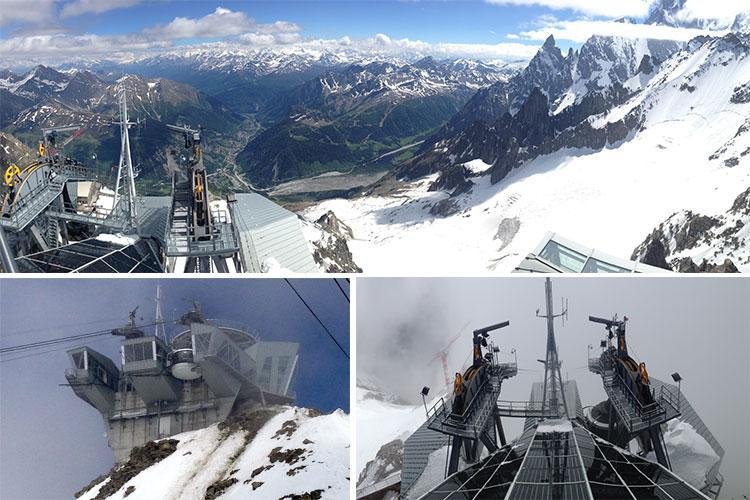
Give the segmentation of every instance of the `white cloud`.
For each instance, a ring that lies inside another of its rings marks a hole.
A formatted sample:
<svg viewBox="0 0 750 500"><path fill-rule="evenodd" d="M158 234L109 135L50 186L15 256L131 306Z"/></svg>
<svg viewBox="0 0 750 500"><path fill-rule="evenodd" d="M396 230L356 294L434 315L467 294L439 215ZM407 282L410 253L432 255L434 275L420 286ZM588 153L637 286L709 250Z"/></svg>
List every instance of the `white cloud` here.
<svg viewBox="0 0 750 500"><path fill-rule="evenodd" d="M551 34L558 40L567 40L579 43L583 43L593 35L616 36L628 38L645 38L683 41L687 41L699 35L718 34L707 30L678 28L641 24L634 24L610 21L581 21L562 21L546 24L538 28L520 33L521 38L528 40L543 41Z"/></svg>
<svg viewBox="0 0 750 500"><path fill-rule="evenodd" d="M256 30L257 26L255 20L249 17L243 12L236 12L218 6L214 12L201 18L177 17L164 26L158 26L144 30L145 33L167 39L210 38L220 38L237 35Z"/></svg>
<svg viewBox="0 0 750 500"><path fill-rule="evenodd" d="M750 6L747 0L686 0L685 4L681 10L677 13L677 18L684 21L689 21L699 19L703 19L716 20L720 25L728 26L732 23L737 15L742 12L750 11Z"/></svg>
<svg viewBox="0 0 750 500"><path fill-rule="evenodd" d="M375 55L388 55L406 58L416 58L428 55L449 58L460 57L491 60L521 60L530 59L537 51L539 47L535 44L511 43L483 44L459 43L430 43L419 40L413 40L406 38L394 39L385 34L379 33L372 37L361 39L354 39L347 37L335 40L328 40L322 39L301 41L298 46L321 50L344 50Z"/></svg>
<svg viewBox="0 0 750 500"><path fill-rule="evenodd" d="M0 7L0 26L5 26L15 22L39 24L46 23L50 21L54 18L57 0L2 0L2 4Z"/></svg>
<svg viewBox="0 0 750 500"><path fill-rule="evenodd" d="M258 31L264 33L288 33L297 32L301 31L301 26L295 23L286 21L277 21L270 24L263 24L257 26Z"/></svg>
<svg viewBox="0 0 750 500"><path fill-rule="evenodd" d="M200 18L177 17L164 26L159 25L134 33L122 35L73 35L63 32L46 33L38 31L26 34L19 34L6 39L0 39L0 48L5 64L22 65L32 58L44 63L85 60L95 58L120 59L132 57L136 54L173 48L177 40L196 38L238 39L246 43L265 46L294 44L301 41L300 25L282 20L269 24L259 24L243 13L219 7L214 12ZM70 5L81 4L87 0L82 0ZM122 5L125 0L114 0Z"/></svg>
<svg viewBox="0 0 750 500"><path fill-rule="evenodd" d="M140 3L144 0L107 0L106 2L101 0L76 0L65 5L60 12L60 18L64 19L90 13L97 14L117 9L130 7Z"/></svg>
<svg viewBox="0 0 750 500"><path fill-rule="evenodd" d="M379 33L375 36L374 40L380 45L384 45L385 46L389 45L393 42L392 41L390 37L384 34L380 33Z"/></svg>
<svg viewBox="0 0 750 500"><path fill-rule="evenodd" d="M613 1L597 0L485 0L489 3L500 5L533 6L540 6L558 10L565 9L573 10L588 15L612 18L627 16L640 17L647 15L650 3L654 0L617 0Z"/></svg>

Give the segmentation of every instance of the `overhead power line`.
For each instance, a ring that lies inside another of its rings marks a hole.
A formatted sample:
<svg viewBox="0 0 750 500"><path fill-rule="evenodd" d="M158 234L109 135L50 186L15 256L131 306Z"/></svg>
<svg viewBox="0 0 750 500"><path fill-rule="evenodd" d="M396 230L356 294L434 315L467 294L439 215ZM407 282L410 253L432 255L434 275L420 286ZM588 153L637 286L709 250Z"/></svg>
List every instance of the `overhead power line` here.
<svg viewBox="0 0 750 500"><path fill-rule="evenodd" d="M73 341L91 338L110 334L112 331L112 327L105 330L99 330L76 335L74 335L34 342L12 346L4 348L0 348L0 355L22 352ZM139 328L145 328L150 326L154 326L158 323L151 323L149 324L138 325ZM163 322L167 324L172 322Z"/></svg>
<svg viewBox="0 0 750 500"><path fill-rule="evenodd" d="M347 301L348 302L350 302L349 296L346 294L344 290L335 278L333 280Z"/></svg>
<svg viewBox="0 0 750 500"><path fill-rule="evenodd" d="M287 278L284 278L284 280L305 306L308 310L315 318L331 339L341 351L347 359L349 359L349 355L344 349L317 315Z"/></svg>

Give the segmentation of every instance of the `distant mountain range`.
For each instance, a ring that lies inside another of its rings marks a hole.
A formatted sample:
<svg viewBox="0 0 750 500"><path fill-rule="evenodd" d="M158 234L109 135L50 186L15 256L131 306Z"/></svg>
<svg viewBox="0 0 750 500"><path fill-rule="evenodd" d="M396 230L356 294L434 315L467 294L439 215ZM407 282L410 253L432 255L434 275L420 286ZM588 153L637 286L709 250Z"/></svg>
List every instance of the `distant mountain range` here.
<svg viewBox="0 0 750 500"><path fill-rule="evenodd" d="M164 150L174 143L164 124L177 122L204 126L210 139L205 158L209 168L231 167L235 160L241 174L257 187L266 187L280 182L334 170L348 170L371 161L388 152L421 141L459 111L476 90L507 78L516 72L519 64L497 65L461 59L441 61L428 57L408 63L396 58L367 59L349 54L262 51L228 52L207 49L147 57L123 63L103 61L57 70L41 65L22 75L6 70L0 73L0 128L33 145L43 127L83 124L87 132L70 144L67 152L103 168L118 158L119 138L111 124L117 115L116 93L122 88L127 88L132 117L144 122L132 131L132 146L143 177L158 179L164 162ZM402 160L409 156L409 150L388 160Z"/></svg>
<svg viewBox="0 0 750 500"><path fill-rule="evenodd" d="M276 122L251 141L238 155L237 162L254 182L262 186L333 170L348 170L371 162L383 154L417 142L439 127L458 111L477 89L507 78L508 70L466 60L439 62L431 58L424 58L414 63L400 65L388 62L373 62L365 65L355 64L339 70L329 71L293 89L265 111L265 121Z"/></svg>

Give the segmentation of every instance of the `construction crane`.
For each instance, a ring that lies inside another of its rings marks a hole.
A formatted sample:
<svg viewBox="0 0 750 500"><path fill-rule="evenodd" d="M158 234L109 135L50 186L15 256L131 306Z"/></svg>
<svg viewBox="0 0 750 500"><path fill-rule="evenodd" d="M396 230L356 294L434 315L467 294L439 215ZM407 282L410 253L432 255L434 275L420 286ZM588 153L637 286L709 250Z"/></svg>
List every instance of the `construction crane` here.
<svg viewBox="0 0 750 500"><path fill-rule="evenodd" d="M443 367L445 382L445 386L450 386L451 383L451 379L448 367L448 356L450 347L460 338L463 333L470 323L471 322L466 322L461 328L459 332L451 339L445 347L441 350L430 360L428 364L432 364L435 360L440 359Z"/></svg>

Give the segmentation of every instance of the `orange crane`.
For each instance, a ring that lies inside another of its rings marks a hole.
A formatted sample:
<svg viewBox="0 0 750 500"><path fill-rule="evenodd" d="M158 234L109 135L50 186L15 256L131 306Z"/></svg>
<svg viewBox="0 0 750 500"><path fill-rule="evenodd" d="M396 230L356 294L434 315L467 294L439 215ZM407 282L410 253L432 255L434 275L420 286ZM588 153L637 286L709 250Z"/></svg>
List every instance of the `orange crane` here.
<svg viewBox="0 0 750 500"><path fill-rule="evenodd" d="M451 379L448 367L448 356L450 347L458 340L463 333L470 322L466 322L460 330L448 343L445 347L441 350L430 360L428 364L432 364L435 360L440 359L442 363L444 373L445 381L445 385L448 386L451 384Z"/></svg>

